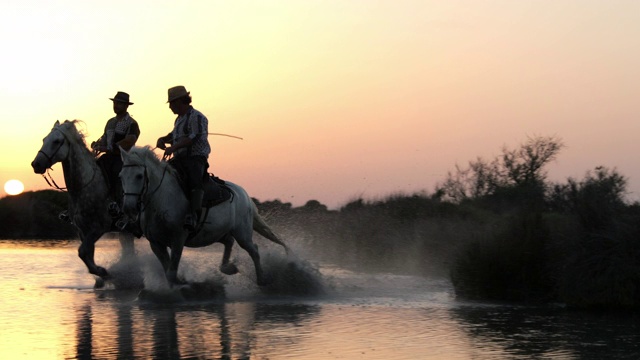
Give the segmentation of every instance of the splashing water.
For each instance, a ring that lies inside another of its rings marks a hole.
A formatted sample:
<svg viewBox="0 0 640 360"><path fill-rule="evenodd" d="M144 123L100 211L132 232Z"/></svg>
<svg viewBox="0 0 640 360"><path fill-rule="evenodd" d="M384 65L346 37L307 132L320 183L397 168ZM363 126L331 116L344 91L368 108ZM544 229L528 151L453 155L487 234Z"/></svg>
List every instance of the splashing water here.
<svg viewBox="0 0 640 360"><path fill-rule="evenodd" d="M139 260L135 257L124 257L112 264L108 269L110 276L109 282L117 289L121 290L138 289L142 289L144 286L144 278L142 269Z"/></svg>
<svg viewBox="0 0 640 360"><path fill-rule="evenodd" d="M274 295L303 296L316 296L325 294L325 281L317 266L303 259L297 258L291 254L287 257L271 252L266 252L262 258L265 269L269 274L273 281L269 284L263 287L262 291L267 294Z"/></svg>

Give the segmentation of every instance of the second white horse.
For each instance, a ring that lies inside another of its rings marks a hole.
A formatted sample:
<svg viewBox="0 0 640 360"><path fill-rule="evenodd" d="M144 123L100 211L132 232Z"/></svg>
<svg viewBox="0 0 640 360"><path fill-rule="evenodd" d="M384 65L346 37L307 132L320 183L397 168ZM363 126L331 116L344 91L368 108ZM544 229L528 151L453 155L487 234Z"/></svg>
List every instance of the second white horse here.
<svg viewBox="0 0 640 360"><path fill-rule="evenodd" d="M123 211L132 219L139 219L144 235L150 242L152 250L163 266L167 279L171 285L180 283L177 277L178 269L184 246L191 247L204 247L220 241L224 246L224 253L220 270L227 275L237 273L237 268L229 262L234 239L250 255L254 264L258 285L265 285L269 283L269 278L263 271L258 250L252 239L254 230L266 238L288 249L282 240L274 233L260 216L254 203L243 188L230 182L225 183L233 194L230 199L210 208L200 230L194 235L190 235L183 227L183 221L188 209L188 201L179 183L177 172L166 162L162 161L147 147L134 147L128 152L122 151L123 166L120 176L124 190Z"/></svg>

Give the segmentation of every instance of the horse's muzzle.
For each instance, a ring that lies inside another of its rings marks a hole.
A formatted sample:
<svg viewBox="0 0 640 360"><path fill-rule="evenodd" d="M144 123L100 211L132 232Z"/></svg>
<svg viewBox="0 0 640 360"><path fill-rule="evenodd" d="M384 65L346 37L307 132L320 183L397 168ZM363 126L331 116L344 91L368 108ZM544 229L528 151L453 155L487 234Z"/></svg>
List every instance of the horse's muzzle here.
<svg viewBox="0 0 640 360"><path fill-rule="evenodd" d="M137 220L139 213L140 208L139 207L139 202L137 201L137 197L129 196L125 196L123 201L122 210L125 215L129 218L132 219Z"/></svg>
<svg viewBox="0 0 640 360"><path fill-rule="evenodd" d="M44 174L46 170L46 166L42 165L41 161L38 161L37 157L32 161L31 165L33 169L36 174Z"/></svg>

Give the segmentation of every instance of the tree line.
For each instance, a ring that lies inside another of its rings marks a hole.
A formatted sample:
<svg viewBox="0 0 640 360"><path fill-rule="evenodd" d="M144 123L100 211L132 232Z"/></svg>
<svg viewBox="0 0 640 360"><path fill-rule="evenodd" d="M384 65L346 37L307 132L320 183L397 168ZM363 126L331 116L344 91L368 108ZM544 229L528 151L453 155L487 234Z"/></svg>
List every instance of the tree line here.
<svg viewBox="0 0 640 360"><path fill-rule="evenodd" d="M299 207L278 200L262 201L254 199L260 212L273 227L305 257L356 270L449 277L458 297L475 300L534 302L561 302L571 307L594 309L636 309L640 304L640 204L627 202L627 179L616 170L601 166L587 171L582 179L569 178L562 182L549 182L545 167L558 156L564 145L558 137L532 137L515 149L504 147L499 155L489 160L477 158L464 167L457 165L433 191L410 194L399 193L375 200L354 198L337 210L331 210L314 199ZM57 239L78 238L72 226L57 219L57 214L67 207L67 194L58 191L43 190L0 199L0 215L4 225L0 231L0 238Z"/></svg>

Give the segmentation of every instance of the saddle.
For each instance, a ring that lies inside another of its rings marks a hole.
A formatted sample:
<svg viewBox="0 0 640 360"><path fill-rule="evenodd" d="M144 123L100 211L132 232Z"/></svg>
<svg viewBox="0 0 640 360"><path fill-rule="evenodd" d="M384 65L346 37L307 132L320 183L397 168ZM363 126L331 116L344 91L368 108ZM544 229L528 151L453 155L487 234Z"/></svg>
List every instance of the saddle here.
<svg viewBox="0 0 640 360"><path fill-rule="evenodd" d="M204 192L202 204L203 208L210 208L228 200L232 198L233 194L228 186L227 186L225 181L219 178L212 174L207 174L203 180L203 188Z"/></svg>
<svg viewBox="0 0 640 360"><path fill-rule="evenodd" d="M202 207L205 208L204 213L200 212L198 214L197 225L195 230L189 232L187 242L197 235L203 227L210 209L215 206L227 201L233 201L233 193L224 180L217 177L212 174L206 174L203 178L203 188L204 192L202 202Z"/></svg>

